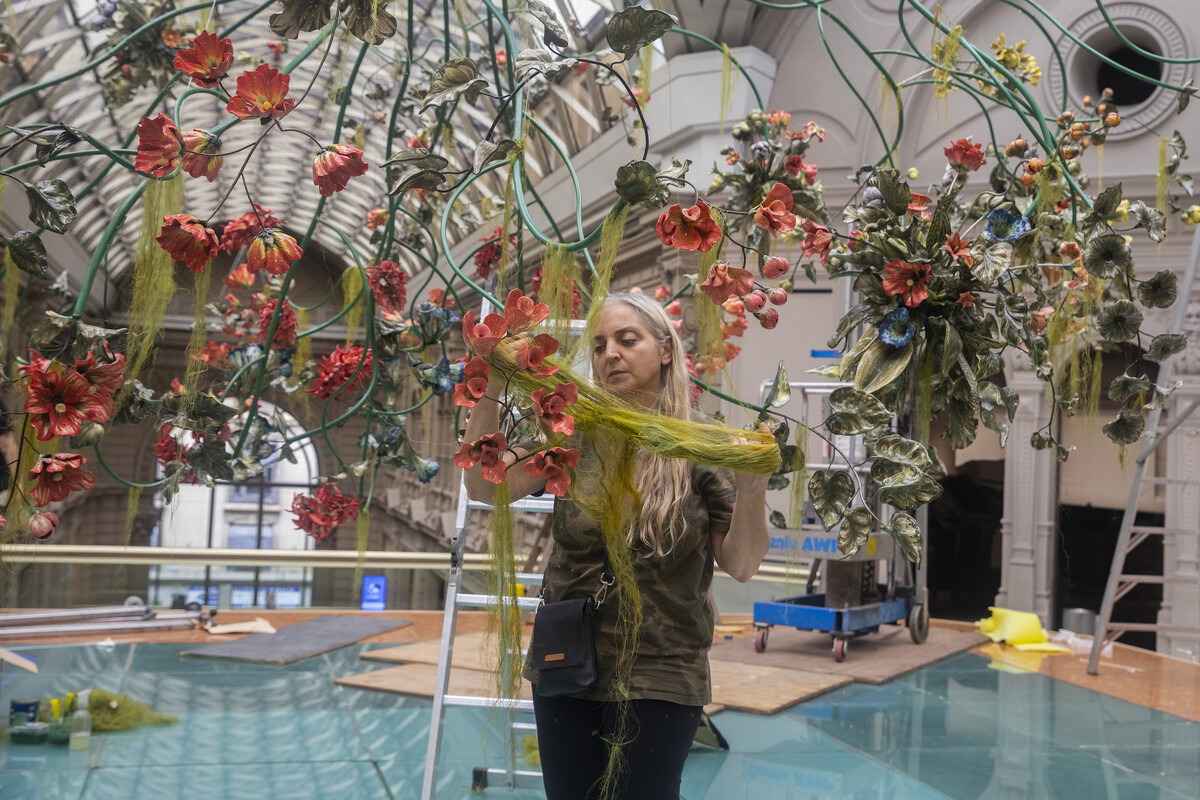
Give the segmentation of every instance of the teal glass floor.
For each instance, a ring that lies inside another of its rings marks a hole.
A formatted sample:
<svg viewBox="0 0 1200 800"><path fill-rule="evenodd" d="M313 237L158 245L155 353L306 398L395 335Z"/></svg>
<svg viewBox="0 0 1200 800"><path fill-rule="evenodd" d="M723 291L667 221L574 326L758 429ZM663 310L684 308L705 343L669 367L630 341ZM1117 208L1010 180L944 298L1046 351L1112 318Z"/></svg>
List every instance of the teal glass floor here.
<svg viewBox="0 0 1200 800"><path fill-rule="evenodd" d="M853 684L771 717L723 711L713 721L731 744L730 752L694 749L685 768L681 795L687 800L795 800L819 798L996 800L1058 798L1175 800L1200 797L1200 724L1037 675L993 669L983 657L964 653L881 686ZM39 664L38 676L5 668L0 684L0 709L14 697L56 695L91 686L121 692L181 719L176 725L94 736L90 752L0 744L0 797L4 800L272 800L337 797L352 800L414 800L420 796L431 705L430 701L334 686L332 678L367 671L378 665L357 658L370 645L352 646L282 668L179 657L184 645L140 644L111 646L13 647ZM469 796L472 768L503 759L502 714L454 707L448 711L438 798L458 800ZM482 796L535 800L543 794L492 789Z"/></svg>

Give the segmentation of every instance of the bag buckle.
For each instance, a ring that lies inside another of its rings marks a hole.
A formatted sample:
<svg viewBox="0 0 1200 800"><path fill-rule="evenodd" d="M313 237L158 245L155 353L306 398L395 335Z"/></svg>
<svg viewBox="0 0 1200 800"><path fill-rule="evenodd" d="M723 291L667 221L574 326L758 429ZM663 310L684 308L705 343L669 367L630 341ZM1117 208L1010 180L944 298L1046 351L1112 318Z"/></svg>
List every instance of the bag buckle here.
<svg viewBox="0 0 1200 800"><path fill-rule="evenodd" d="M608 571L603 571L600 577L600 584L593 598L596 609L600 608L607 596L608 589L615 584L615 575Z"/></svg>

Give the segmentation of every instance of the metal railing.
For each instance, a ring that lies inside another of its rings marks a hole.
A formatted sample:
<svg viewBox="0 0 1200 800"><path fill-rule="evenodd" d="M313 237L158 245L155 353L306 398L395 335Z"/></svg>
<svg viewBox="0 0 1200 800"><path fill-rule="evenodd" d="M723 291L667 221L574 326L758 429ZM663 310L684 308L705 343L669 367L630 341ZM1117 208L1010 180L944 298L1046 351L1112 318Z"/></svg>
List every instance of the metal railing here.
<svg viewBox="0 0 1200 800"><path fill-rule="evenodd" d="M317 568L357 568L360 554L353 550L306 550L197 548L68 544L44 545L2 544L0 548L0 562L39 564L184 565L212 566L217 565ZM450 563L450 552L369 551L363 553L363 563L374 569L445 569ZM775 581L807 579L808 566L788 567L782 564L764 564L754 579ZM464 553L464 568L470 570L487 570L489 558L488 553ZM516 560L523 564L524 554Z"/></svg>

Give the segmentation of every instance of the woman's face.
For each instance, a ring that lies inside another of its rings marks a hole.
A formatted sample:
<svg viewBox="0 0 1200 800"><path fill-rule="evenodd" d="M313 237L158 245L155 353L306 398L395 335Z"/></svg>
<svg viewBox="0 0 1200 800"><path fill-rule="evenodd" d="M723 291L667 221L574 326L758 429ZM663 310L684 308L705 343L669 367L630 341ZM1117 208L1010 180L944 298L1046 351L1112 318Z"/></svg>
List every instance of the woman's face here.
<svg viewBox="0 0 1200 800"><path fill-rule="evenodd" d="M611 390L617 391L649 406L658 395L661 384L661 367L672 362L669 350L661 349L647 328L640 314L627 303L617 302L606 306L601 312L593 343L593 370L598 382Z"/></svg>

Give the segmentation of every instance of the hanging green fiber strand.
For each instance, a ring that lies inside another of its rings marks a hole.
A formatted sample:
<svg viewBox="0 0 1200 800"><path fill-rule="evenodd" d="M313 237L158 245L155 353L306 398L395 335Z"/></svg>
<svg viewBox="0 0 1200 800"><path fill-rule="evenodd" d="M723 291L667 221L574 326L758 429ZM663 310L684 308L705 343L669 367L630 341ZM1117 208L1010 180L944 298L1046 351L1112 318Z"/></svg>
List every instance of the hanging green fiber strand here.
<svg viewBox="0 0 1200 800"><path fill-rule="evenodd" d="M515 158L510 161L508 177L505 185L500 240L500 252L495 269L497 281L495 293L502 298L505 293L505 272L509 259L510 242L509 238L512 226L513 211L514 175L519 166L518 162Z"/></svg>
<svg viewBox="0 0 1200 800"><path fill-rule="evenodd" d="M570 350L570 355L564 359L567 363L576 364L589 345L598 324L599 315L608 295L614 264L624 231L629 207L623 203L619 209L615 208L605 218L599 242L599 249L595 264L595 271L591 286L591 302L583 331Z"/></svg>
<svg viewBox="0 0 1200 800"><path fill-rule="evenodd" d="M1096 347L1091 367L1091 381L1087 397L1085 409L1086 414L1093 417L1098 417L1100 400L1103 384L1103 351Z"/></svg>
<svg viewBox="0 0 1200 800"><path fill-rule="evenodd" d="M923 444L930 442L930 423L932 416L932 391L935 362L933 346L926 345L920 361L920 370L917 387L916 423L914 432L917 440Z"/></svg>
<svg viewBox="0 0 1200 800"><path fill-rule="evenodd" d="M127 352L126 388L152 362L166 309L176 291L174 259L156 242L164 217L183 212L183 183L179 172L166 181L150 180L142 199L143 211L134 263Z"/></svg>
<svg viewBox="0 0 1200 800"><path fill-rule="evenodd" d="M293 364L302 365L312 361L312 336L305 336L297 339L293 359ZM300 413L307 422L311 416L310 394L304 390L293 394L293 404L298 404ZM296 315L297 330L301 332L307 331L309 327L309 314L306 308L296 308ZM300 375L298 370L294 370L292 377L289 386L299 386Z"/></svg>
<svg viewBox="0 0 1200 800"><path fill-rule="evenodd" d="M11 336L20 294L20 271L16 266L7 247L3 249L4 285L4 302L2 314L0 318L0 333L4 338L4 342L11 342Z"/></svg>
<svg viewBox="0 0 1200 800"><path fill-rule="evenodd" d="M141 484L130 487L128 495L126 516L123 539L123 545L127 547L131 541L137 515L139 510L142 491Z"/></svg>
<svg viewBox="0 0 1200 800"><path fill-rule="evenodd" d="M538 299L549 306L549 315L548 320L551 327L551 334L560 342L567 342L570 331L570 322L573 317L573 300L579 274L578 258L562 244L551 242L545 246L542 262L542 274Z"/></svg>
<svg viewBox="0 0 1200 800"><path fill-rule="evenodd" d="M693 292L694 315L697 329L697 359L710 359L715 363L724 363L724 340L722 330L722 307L712 302L707 295L699 292ZM696 287L704 282L719 256L719 247L715 247L700 256L698 276L696 280ZM723 221L717 211L713 209L712 216L717 225L721 225Z"/></svg>
<svg viewBox="0 0 1200 800"><path fill-rule="evenodd" d="M808 428L798 425L794 432L795 438L795 449L791 465L792 471L789 499L789 524L793 529L800 530L802 523L807 497L807 484L808 480L807 469L806 440L808 436Z"/></svg>
<svg viewBox="0 0 1200 800"><path fill-rule="evenodd" d="M357 557L354 577L352 586L359 588L362 584L362 577L365 561L365 554L369 540L369 532L370 512L369 508L364 508L359 512L356 522L356 537Z"/></svg>
<svg viewBox="0 0 1200 800"><path fill-rule="evenodd" d="M719 94L719 132L721 136L725 135L728 116L732 106L732 98L735 76L735 69L733 57L728 45L721 43L722 61Z"/></svg>
<svg viewBox="0 0 1200 800"><path fill-rule="evenodd" d="M341 283L343 298L343 309L350 307L344 318L346 322L346 344L352 344L358 337L358 330L362 319L363 305L361 294L363 289L362 274L357 267L352 266L345 270L342 276Z"/></svg>
<svg viewBox="0 0 1200 800"><path fill-rule="evenodd" d="M493 617L488 636L494 657L491 661L499 667L494 676L496 697L516 698L520 687L522 666L521 645L522 622L516 594L517 590L513 535L513 520L507 481L496 485L492 500L494 507L488 525L490 548L489 592L499 599L496 605L489 607L489 614Z"/></svg>
<svg viewBox="0 0 1200 800"><path fill-rule="evenodd" d="M186 360L182 394L180 406L182 414L191 414L195 406L196 394L200 377L207 370L207 365L202 356L207 336L206 316L207 312L207 297L211 280L212 270L210 262L209 267L200 272L194 274L195 305L193 326L185 354Z"/></svg>

